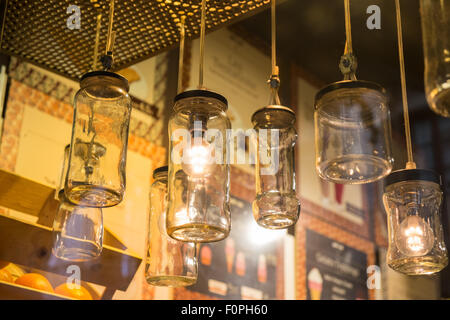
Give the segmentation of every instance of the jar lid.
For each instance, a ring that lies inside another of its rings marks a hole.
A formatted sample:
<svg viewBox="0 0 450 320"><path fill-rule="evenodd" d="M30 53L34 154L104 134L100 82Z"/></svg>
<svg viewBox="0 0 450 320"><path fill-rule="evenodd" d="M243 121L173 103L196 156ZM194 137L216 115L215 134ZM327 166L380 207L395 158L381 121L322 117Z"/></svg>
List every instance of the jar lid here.
<svg viewBox="0 0 450 320"><path fill-rule="evenodd" d="M186 91L182 92L175 96L174 101L175 102L176 102L182 99L189 98L198 97L202 97L213 98L218 100L227 106L228 106L228 104L227 99L223 96L219 94L212 91L206 90L188 90L190 91Z"/></svg>
<svg viewBox="0 0 450 320"><path fill-rule="evenodd" d="M321 99L324 95L335 90L344 89L368 89L375 90L380 92L384 95L386 95L386 91L383 87L378 84L374 82L361 80L345 80L343 81L335 82L328 85L319 90L315 97L315 107L317 107L317 101Z"/></svg>
<svg viewBox="0 0 450 320"><path fill-rule="evenodd" d="M252 116L251 119L252 123L253 122L256 115L257 114L261 112L274 110L287 112L291 114L295 117L295 112L290 108L285 106L279 105L269 105L255 111Z"/></svg>
<svg viewBox="0 0 450 320"><path fill-rule="evenodd" d="M166 172L168 171L168 167L167 165L165 166L159 167L154 170L153 173L153 177L154 179L156 175L160 173Z"/></svg>
<svg viewBox="0 0 450 320"><path fill-rule="evenodd" d="M122 82L122 86L126 89L127 93L129 90L129 84L127 79L119 74L107 71L94 71L83 74L80 80L80 82L81 82L86 79L92 77L102 77L100 76L107 77L111 77L119 80Z"/></svg>
<svg viewBox="0 0 450 320"><path fill-rule="evenodd" d="M393 172L387 176L384 180L384 188L390 185L394 184L398 182L408 181L412 181L416 180L433 182L441 186L442 186L442 180L440 175L436 172L431 170L425 169L404 169L398 170Z"/></svg>

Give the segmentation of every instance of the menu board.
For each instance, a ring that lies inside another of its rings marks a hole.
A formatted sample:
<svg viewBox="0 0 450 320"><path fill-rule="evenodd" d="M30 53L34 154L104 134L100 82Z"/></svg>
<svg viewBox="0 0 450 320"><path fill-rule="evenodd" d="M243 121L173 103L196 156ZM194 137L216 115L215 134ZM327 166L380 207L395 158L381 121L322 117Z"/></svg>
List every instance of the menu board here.
<svg viewBox="0 0 450 320"><path fill-rule="evenodd" d="M321 235L313 231L306 229L306 274L307 300L345 300L368 299L368 290L366 284L366 279L367 257L365 253L354 249L334 240Z"/></svg>
<svg viewBox="0 0 450 320"><path fill-rule="evenodd" d="M199 261L198 280L195 285L187 287L188 290L223 299L276 299L276 281L277 249L284 233L274 230L268 230L258 226L254 220L250 203L231 196L231 208L232 226L230 234L225 240L213 243L201 244L199 252Z"/></svg>

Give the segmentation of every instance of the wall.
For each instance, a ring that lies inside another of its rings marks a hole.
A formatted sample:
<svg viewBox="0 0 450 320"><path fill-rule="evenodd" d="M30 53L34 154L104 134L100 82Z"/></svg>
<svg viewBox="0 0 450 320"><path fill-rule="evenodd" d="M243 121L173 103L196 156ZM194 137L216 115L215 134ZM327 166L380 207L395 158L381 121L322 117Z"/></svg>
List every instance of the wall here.
<svg viewBox="0 0 450 320"><path fill-rule="evenodd" d="M59 173L65 145L70 143L71 126L73 114L72 102L73 96L77 89L77 84L36 67L13 58L9 70L11 80L6 107L6 113L0 149L0 167L44 184L54 187L59 179ZM167 63L162 56L150 63L145 62L135 67L148 77L145 81L136 80L131 86L131 92L137 92L143 100L133 97L133 108L130 126L127 160L127 188L123 202L118 206L104 210L104 227L127 247L127 251L142 257L146 254L146 240L148 212L148 195L152 171L166 162L166 150L160 143L161 131L164 127L159 115L161 106L155 103L164 92L160 88L165 78L163 67L158 69L154 65ZM116 292L115 299L140 299L147 288L143 276L143 263L126 292ZM35 223L38 218L3 208L0 214ZM145 84L149 86L147 92L144 88Z"/></svg>

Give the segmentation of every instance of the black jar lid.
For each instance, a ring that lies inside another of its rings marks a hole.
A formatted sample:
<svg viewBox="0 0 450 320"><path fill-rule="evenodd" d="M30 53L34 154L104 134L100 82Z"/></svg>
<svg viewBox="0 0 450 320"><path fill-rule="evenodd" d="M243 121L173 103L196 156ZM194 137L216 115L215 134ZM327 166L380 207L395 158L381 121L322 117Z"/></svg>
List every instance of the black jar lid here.
<svg viewBox="0 0 450 320"><path fill-rule="evenodd" d="M285 106L279 105L269 105L255 111L252 116L251 119L252 123L255 119L256 115L260 113L261 112L275 111L279 111L286 112L294 116L294 122L295 120L295 111L290 108Z"/></svg>
<svg viewBox="0 0 450 320"><path fill-rule="evenodd" d="M396 183L406 181L426 181L435 183L442 186L442 179L440 175L436 172L431 170L425 169L401 169L403 170L398 170L391 173L384 179L384 188Z"/></svg>
<svg viewBox="0 0 450 320"><path fill-rule="evenodd" d="M386 95L386 91L383 87L378 84L374 82L362 80L343 80L345 81L340 81L329 84L319 90L315 97L315 101L314 105L317 106L317 101L321 99L324 95L335 90L342 89L356 89L361 88L370 89L378 91L384 95Z"/></svg>
<svg viewBox="0 0 450 320"><path fill-rule="evenodd" d="M129 90L129 84L127 79L119 74L107 71L94 71L83 74L80 80L80 82L81 82L86 79L92 77L111 77L119 80L122 82L122 86L126 89L127 93Z"/></svg>
<svg viewBox="0 0 450 320"><path fill-rule="evenodd" d="M159 167L154 170L153 173L153 177L154 179L156 175L160 173L166 172L168 171L168 167L167 165L165 166Z"/></svg>
<svg viewBox="0 0 450 320"><path fill-rule="evenodd" d="M223 96L215 92L207 90L203 90L197 89L199 90L191 90L182 92L175 96L174 101L175 102L179 101L179 100L187 98L200 97L213 98L218 100L227 106L228 106L228 102L226 98Z"/></svg>

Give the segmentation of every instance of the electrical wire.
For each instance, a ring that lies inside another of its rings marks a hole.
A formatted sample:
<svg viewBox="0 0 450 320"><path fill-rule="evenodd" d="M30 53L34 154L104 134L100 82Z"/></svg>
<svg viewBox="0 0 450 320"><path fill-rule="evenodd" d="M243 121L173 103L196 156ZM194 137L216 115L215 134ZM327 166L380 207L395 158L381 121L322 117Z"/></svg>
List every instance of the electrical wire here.
<svg viewBox="0 0 450 320"><path fill-rule="evenodd" d="M406 169L412 169L416 168L416 166L413 159L413 155L411 137L409 115L407 96L406 85L405 66L404 57L403 42L401 20L401 16L400 5L399 0L395 0L396 8L397 32L398 39L399 61L400 67L401 83L402 93L403 111L405 126L405 131L408 161L406 165Z"/></svg>

